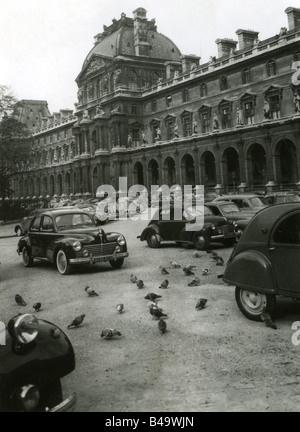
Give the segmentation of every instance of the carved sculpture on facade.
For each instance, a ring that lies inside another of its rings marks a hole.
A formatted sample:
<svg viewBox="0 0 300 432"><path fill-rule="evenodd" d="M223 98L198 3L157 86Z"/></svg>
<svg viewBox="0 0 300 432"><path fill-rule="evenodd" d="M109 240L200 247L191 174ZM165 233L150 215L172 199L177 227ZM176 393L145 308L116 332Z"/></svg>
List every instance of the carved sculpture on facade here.
<svg viewBox="0 0 300 432"><path fill-rule="evenodd" d="M127 145L128 147L132 147L133 142L131 134L128 134Z"/></svg>
<svg viewBox="0 0 300 432"><path fill-rule="evenodd" d="M265 119L270 119L270 107L268 102L266 100L264 103L263 111Z"/></svg>
<svg viewBox="0 0 300 432"><path fill-rule="evenodd" d="M99 104L96 109L96 115L97 117L101 117L105 116L105 112L102 108L102 106L103 105Z"/></svg>
<svg viewBox="0 0 300 432"><path fill-rule="evenodd" d="M193 134L198 134L198 126L196 121L194 119L193 124Z"/></svg>
<svg viewBox="0 0 300 432"><path fill-rule="evenodd" d="M174 138L179 138L179 130L177 122L175 120L174 127Z"/></svg>
<svg viewBox="0 0 300 432"><path fill-rule="evenodd" d="M237 110L236 119L236 125L243 125L243 118L242 111L238 106Z"/></svg>
<svg viewBox="0 0 300 432"><path fill-rule="evenodd" d="M121 113L121 107L119 104L117 107L111 110L111 114Z"/></svg>
<svg viewBox="0 0 300 432"><path fill-rule="evenodd" d="M81 86L78 90L77 95L78 100L79 104L82 104L83 100L83 90Z"/></svg>
<svg viewBox="0 0 300 432"><path fill-rule="evenodd" d="M109 78L107 74L103 76L103 91L104 93L108 93L109 89Z"/></svg>
<svg viewBox="0 0 300 432"><path fill-rule="evenodd" d="M157 141L161 141L161 130L159 126L156 128L156 139Z"/></svg>
<svg viewBox="0 0 300 432"><path fill-rule="evenodd" d="M213 117L213 126L214 130L218 130L219 128L219 122L217 114L215 113Z"/></svg>
<svg viewBox="0 0 300 432"><path fill-rule="evenodd" d="M121 82L121 79L122 71L123 70L119 69L115 71L113 79L114 79L114 85L115 89Z"/></svg>
<svg viewBox="0 0 300 432"><path fill-rule="evenodd" d="M85 120L90 120L90 118L89 113L87 109L85 109L83 113L83 115L82 119Z"/></svg>

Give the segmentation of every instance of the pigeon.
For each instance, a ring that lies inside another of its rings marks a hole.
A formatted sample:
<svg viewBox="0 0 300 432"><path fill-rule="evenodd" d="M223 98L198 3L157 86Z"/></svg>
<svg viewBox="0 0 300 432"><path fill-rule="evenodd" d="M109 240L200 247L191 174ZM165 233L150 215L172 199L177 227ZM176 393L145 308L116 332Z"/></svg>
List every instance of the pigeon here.
<svg viewBox="0 0 300 432"><path fill-rule="evenodd" d="M145 299L149 300L155 303L156 303L157 300L163 297L154 293L149 293L149 295L148 293L146 297L145 295Z"/></svg>
<svg viewBox="0 0 300 432"><path fill-rule="evenodd" d="M104 329L101 334L101 338L107 339L107 340L111 339L115 336L122 336L122 335L118 330L112 329Z"/></svg>
<svg viewBox="0 0 300 432"><path fill-rule="evenodd" d="M167 289L169 285L169 281L168 280L164 280L166 281L163 281L159 287L161 289Z"/></svg>
<svg viewBox="0 0 300 432"><path fill-rule="evenodd" d="M72 322L68 327L68 329L76 327L76 328L80 326L83 322L86 315L82 314L84 315L81 315L75 318Z"/></svg>
<svg viewBox="0 0 300 432"><path fill-rule="evenodd" d="M86 292L89 297L95 297L99 295L93 290L93 289L88 286L86 286L85 289Z"/></svg>
<svg viewBox="0 0 300 432"><path fill-rule="evenodd" d="M137 276L133 274L131 274L130 279L132 283L136 284L138 281Z"/></svg>
<svg viewBox="0 0 300 432"><path fill-rule="evenodd" d="M172 266L174 269L178 269L181 268L181 265L176 262L170 262Z"/></svg>
<svg viewBox="0 0 300 432"><path fill-rule="evenodd" d="M211 271L211 269L205 268L207 269L202 269L202 274L203 276L207 276Z"/></svg>
<svg viewBox="0 0 300 432"><path fill-rule="evenodd" d="M122 304L118 304L116 307L117 311L121 314L124 310L124 305Z"/></svg>
<svg viewBox="0 0 300 432"><path fill-rule="evenodd" d="M207 299L202 298L200 299L199 299L196 305L196 309L200 310L203 309L204 309L205 305L206 307Z"/></svg>
<svg viewBox="0 0 300 432"><path fill-rule="evenodd" d="M27 305L23 298L18 294L16 294L15 299L16 303L20 306L27 306Z"/></svg>
<svg viewBox="0 0 300 432"><path fill-rule="evenodd" d="M183 274L186 276L191 276L196 274L193 272L193 268L196 268L193 266L185 266L183 269Z"/></svg>
<svg viewBox="0 0 300 432"><path fill-rule="evenodd" d="M266 308L264 308L261 314L261 320L265 323L267 327L269 327L273 329L277 329L277 327L273 321L270 315L266 310Z"/></svg>
<svg viewBox="0 0 300 432"><path fill-rule="evenodd" d="M191 282L187 285L190 287L195 287L200 285L200 279L197 277L193 279L192 282Z"/></svg>
<svg viewBox="0 0 300 432"><path fill-rule="evenodd" d="M166 269L165 267L161 266L160 265L161 274L164 275L168 275L169 273Z"/></svg>
<svg viewBox="0 0 300 432"><path fill-rule="evenodd" d="M195 252L193 255L194 258L201 258L201 254L199 252Z"/></svg>
<svg viewBox="0 0 300 432"><path fill-rule="evenodd" d="M161 333L162 334L166 333L167 328L167 324L161 317L158 323L158 326L159 330Z"/></svg>
<svg viewBox="0 0 300 432"><path fill-rule="evenodd" d="M216 265L219 266L223 266L224 264L224 259L223 258L219 256L216 261Z"/></svg>
<svg viewBox="0 0 300 432"><path fill-rule="evenodd" d="M138 280L137 283L137 287L140 289L144 288L144 282L142 280Z"/></svg>
<svg viewBox="0 0 300 432"><path fill-rule="evenodd" d="M42 304L41 306L41 303L37 302L39 303L35 303L33 306L33 310L34 308L36 312L39 312L41 308Z"/></svg>
<svg viewBox="0 0 300 432"><path fill-rule="evenodd" d="M162 309L161 309L155 304L151 304L149 308L150 314L151 314L153 318L158 318L167 317L167 315L163 313Z"/></svg>

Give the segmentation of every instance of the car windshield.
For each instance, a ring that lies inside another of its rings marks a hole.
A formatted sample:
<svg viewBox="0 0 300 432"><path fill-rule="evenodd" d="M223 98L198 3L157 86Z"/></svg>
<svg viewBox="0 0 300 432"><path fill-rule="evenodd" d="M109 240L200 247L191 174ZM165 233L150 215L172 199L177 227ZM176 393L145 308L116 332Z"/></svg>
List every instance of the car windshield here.
<svg viewBox="0 0 300 432"><path fill-rule="evenodd" d="M252 207L255 208L260 208L264 207L264 204L263 203L259 197L252 197L254 198L250 198L249 201Z"/></svg>
<svg viewBox="0 0 300 432"><path fill-rule="evenodd" d="M236 205L232 204L225 204L221 206L222 211L224 214L235 213L240 213L240 211L238 207Z"/></svg>
<svg viewBox="0 0 300 432"><path fill-rule="evenodd" d="M95 226L94 222L89 215L80 213L74 213L72 214L68 214L60 215L55 218L57 229L59 231L74 229L83 228L90 228Z"/></svg>

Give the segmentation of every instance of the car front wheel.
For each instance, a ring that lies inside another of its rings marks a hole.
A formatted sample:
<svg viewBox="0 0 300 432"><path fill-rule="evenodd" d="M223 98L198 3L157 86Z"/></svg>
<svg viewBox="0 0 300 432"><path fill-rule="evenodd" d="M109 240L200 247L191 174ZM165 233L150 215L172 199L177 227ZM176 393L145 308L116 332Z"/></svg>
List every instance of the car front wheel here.
<svg viewBox="0 0 300 432"><path fill-rule="evenodd" d="M157 234L153 232L149 233L148 232L146 239L147 243L150 248L159 248L161 243L161 242Z"/></svg>
<svg viewBox="0 0 300 432"><path fill-rule="evenodd" d="M249 319L253 321L261 321L261 314L264 308L271 314L275 311L276 303L276 295L263 294L258 292L254 292L250 291L237 287L235 293L236 301L239 308L244 315Z"/></svg>
<svg viewBox="0 0 300 432"><path fill-rule="evenodd" d="M114 261L116 260L112 260L111 259L110 264L113 268L118 269L122 267L124 263L124 259L117 259L119 260Z"/></svg>
<svg viewBox="0 0 300 432"><path fill-rule="evenodd" d="M32 257L29 253L28 249L25 245L22 250L22 255L23 263L25 267L32 267L34 263L34 261Z"/></svg>
<svg viewBox="0 0 300 432"><path fill-rule="evenodd" d="M56 257L56 262L57 268L60 274L63 275L67 275L69 274L71 270L71 266L64 250L59 250Z"/></svg>
<svg viewBox="0 0 300 432"><path fill-rule="evenodd" d="M195 232L193 239L193 243L194 247L198 250L206 250L209 248L210 244L210 237L205 233L201 232L197 232L196 234Z"/></svg>

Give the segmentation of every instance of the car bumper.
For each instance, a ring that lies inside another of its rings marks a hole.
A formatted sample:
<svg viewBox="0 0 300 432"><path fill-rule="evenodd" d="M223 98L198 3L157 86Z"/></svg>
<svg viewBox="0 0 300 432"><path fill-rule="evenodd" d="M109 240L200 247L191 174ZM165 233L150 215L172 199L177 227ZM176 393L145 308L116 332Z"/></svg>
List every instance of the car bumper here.
<svg viewBox="0 0 300 432"><path fill-rule="evenodd" d="M54 413L57 412L73 412L75 409L77 401L77 397L75 393L69 397L62 402L62 403L51 409L45 410L48 412Z"/></svg>
<svg viewBox="0 0 300 432"><path fill-rule="evenodd" d="M223 235L225 234L212 235L211 238L212 242L214 240L223 240L232 239L236 238L236 233L226 233L228 234Z"/></svg>
<svg viewBox="0 0 300 432"><path fill-rule="evenodd" d="M89 257L85 258L84 257L71 259L69 260L70 264L95 264L100 262L115 261L116 261L120 259L127 258L129 255L128 251L123 253L119 253L111 255L103 256L96 256L90 255Z"/></svg>

